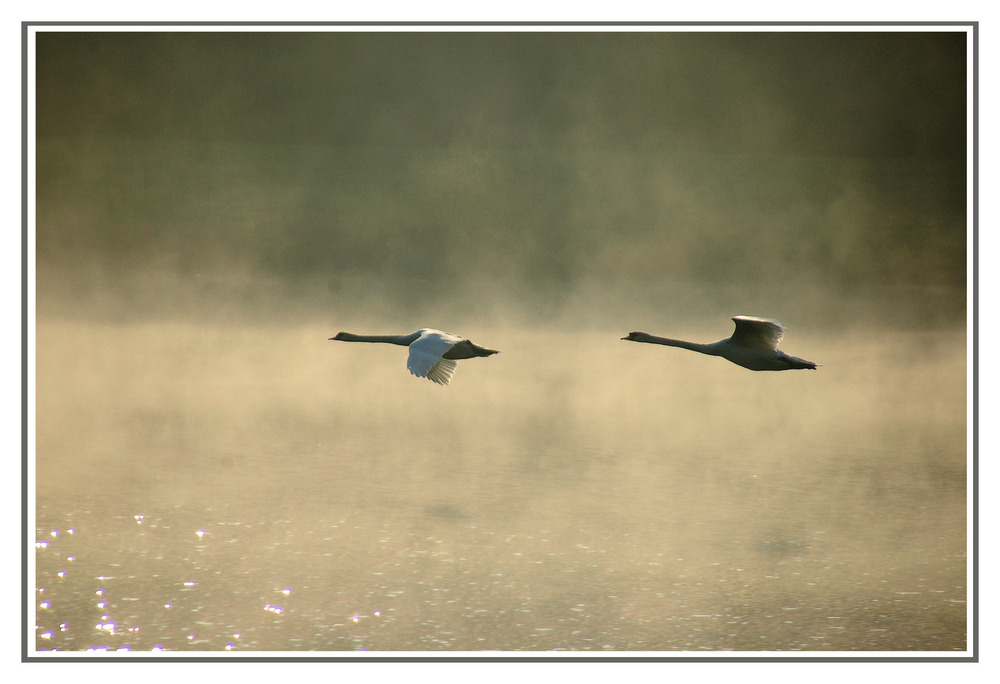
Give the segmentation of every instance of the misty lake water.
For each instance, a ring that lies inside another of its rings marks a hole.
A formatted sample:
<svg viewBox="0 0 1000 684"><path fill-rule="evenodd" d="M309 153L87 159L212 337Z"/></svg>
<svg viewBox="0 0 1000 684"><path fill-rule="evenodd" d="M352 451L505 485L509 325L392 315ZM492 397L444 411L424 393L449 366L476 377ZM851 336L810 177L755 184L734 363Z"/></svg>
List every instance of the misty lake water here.
<svg viewBox="0 0 1000 684"><path fill-rule="evenodd" d="M625 329L575 334L495 328L453 330L502 354L461 362L449 388L409 376L401 347L327 342L341 326L280 329L184 323L89 324L49 321L37 327L36 600L37 650L380 652L533 651L647 652L798 651L961 651L967 648L966 332L790 333L782 348L823 365L818 371L756 373L688 351L621 342Z"/></svg>

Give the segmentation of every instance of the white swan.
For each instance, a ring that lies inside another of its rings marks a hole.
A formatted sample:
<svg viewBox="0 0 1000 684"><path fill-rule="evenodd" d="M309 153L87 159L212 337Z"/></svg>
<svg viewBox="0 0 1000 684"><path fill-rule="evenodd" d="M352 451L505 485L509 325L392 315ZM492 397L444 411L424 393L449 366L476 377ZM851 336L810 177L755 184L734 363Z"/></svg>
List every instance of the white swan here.
<svg viewBox="0 0 1000 684"><path fill-rule="evenodd" d="M479 346L459 336L433 329L422 329L406 335L357 335L345 332L340 332L329 340L360 342L389 343L410 347L407 365L410 372L417 377L426 378L440 385L448 385L457 366L456 360L489 356L500 352Z"/></svg>
<svg viewBox="0 0 1000 684"><path fill-rule="evenodd" d="M737 326L731 337L709 344L695 343L653 336L642 332L631 332L622 340L657 344L678 347L711 355L720 356L738 365L754 371L800 369L816 369L818 364L785 354L777 349L786 328L780 322L770 319L745 316L736 316L732 319Z"/></svg>

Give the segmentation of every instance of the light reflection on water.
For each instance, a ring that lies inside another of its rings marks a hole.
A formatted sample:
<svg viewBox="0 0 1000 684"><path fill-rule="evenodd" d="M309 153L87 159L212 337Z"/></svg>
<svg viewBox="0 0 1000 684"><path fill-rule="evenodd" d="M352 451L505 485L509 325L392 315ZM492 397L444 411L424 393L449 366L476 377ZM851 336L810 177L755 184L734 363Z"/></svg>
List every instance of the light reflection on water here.
<svg viewBox="0 0 1000 684"><path fill-rule="evenodd" d="M205 336L142 336L142 356L131 351L142 331L72 331L73 349L46 349L40 330L36 646L39 650L426 651L452 650L737 651L963 650L966 646L964 336L946 338L889 362L878 346L837 359L830 348L817 355L828 363L816 374L751 374L713 360L678 368L671 358L603 344L603 337L574 342L607 359L608 377L570 375L566 358L540 359L528 370L467 361L449 389L409 378L399 355L376 355L371 378L355 375L363 351L311 344L313 333L238 345L205 343Z"/></svg>

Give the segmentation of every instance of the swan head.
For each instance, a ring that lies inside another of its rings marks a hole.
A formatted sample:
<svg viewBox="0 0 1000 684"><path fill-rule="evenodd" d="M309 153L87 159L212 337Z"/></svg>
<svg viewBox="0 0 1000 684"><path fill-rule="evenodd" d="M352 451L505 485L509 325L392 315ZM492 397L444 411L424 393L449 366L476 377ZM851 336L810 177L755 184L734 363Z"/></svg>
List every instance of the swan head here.
<svg viewBox="0 0 1000 684"><path fill-rule="evenodd" d="M339 332L336 336L329 338L329 340L344 340L350 334L343 332Z"/></svg>
<svg viewBox="0 0 1000 684"><path fill-rule="evenodd" d="M645 341L650 336L646 333L640 332L631 332L625 337L621 338L622 340L633 341Z"/></svg>

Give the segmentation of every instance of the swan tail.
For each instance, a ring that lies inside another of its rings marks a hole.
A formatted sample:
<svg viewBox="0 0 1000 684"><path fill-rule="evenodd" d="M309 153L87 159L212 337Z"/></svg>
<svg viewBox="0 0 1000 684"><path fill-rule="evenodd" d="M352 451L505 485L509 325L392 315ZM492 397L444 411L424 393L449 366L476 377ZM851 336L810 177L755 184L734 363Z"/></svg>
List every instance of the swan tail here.
<svg viewBox="0 0 1000 684"><path fill-rule="evenodd" d="M788 363L789 369L809 369L814 370L818 368L818 364L796 357L786 355L785 359Z"/></svg>

